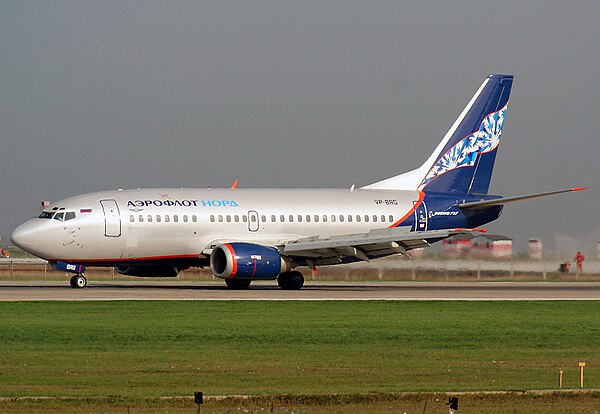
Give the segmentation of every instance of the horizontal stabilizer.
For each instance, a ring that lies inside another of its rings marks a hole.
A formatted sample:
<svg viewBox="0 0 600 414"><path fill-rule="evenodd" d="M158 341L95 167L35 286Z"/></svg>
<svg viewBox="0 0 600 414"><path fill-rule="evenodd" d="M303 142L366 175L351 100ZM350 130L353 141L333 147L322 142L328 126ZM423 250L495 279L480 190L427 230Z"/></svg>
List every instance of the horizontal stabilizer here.
<svg viewBox="0 0 600 414"><path fill-rule="evenodd" d="M458 205L459 208L464 209L474 209L481 208L504 205L509 203L552 195L564 193L569 192L586 190L586 188L580 187L576 187L578 188L573 188L553 191L549 192L526 195L509 197L500 198L491 200L487 200L463 203Z"/></svg>

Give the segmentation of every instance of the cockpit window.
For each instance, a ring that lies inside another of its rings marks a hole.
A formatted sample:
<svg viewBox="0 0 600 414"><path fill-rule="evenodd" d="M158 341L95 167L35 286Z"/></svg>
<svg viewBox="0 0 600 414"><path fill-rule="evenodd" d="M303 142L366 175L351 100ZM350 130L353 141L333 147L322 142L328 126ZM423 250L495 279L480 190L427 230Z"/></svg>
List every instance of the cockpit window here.
<svg viewBox="0 0 600 414"><path fill-rule="evenodd" d="M45 212L43 211L38 217L38 218L45 219L51 219L54 214L54 212Z"/></svg>
<svg viewBox="0 0 600 414"><path fill-rule="evenodd" d="M52 210L54 211L58 210L58 207L53 207Z"/></svg>
<svg viewBox="0 0 600 414"><path fill-rule="evenodd" d="M60 221L64 221L64 213L62 212L58 213L57 212L54 216L54 219Z"/></svg>
<svg viewBox="0 0 600 414"><path fill-rule="evenodd" d="M75 218L76 217L75 212L66 212L65 215L65 221L67 221Z"/></svg>

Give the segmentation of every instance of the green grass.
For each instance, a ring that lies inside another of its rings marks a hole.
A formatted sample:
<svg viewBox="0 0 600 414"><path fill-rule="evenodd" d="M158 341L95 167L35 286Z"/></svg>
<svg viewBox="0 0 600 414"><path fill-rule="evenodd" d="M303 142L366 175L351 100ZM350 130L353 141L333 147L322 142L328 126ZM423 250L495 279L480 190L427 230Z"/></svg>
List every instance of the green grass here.
<svg viewBox="0 0 600 414"><path fill-rule="evenodd" d="M0 396L112 396L133 399L188 395L197 389L213 395L250 394L347 394L377 392L536 389L556 389L559 366L565 370L564 386L575 388L578 384L578 361L587 361L586 387L600 388L600 318L600 302L366 302L174 301L152 302L30 302L0 303Z"/></svg>
<svg viewBox="0 0 600 414"><path fill-rule="evenodd" d="M250 398L233 397L216 400L206 400L201 413L210 414L251 414L255 413L296 414L306 413L315 414L362 414L366 412L373 414L422 413L448 413L447 402L448 394L419 394L386 394L318 396L257 396ZM568 414L585 413L597 413L600 400L600 393L553 392L546 394L533 394L507 393L498 395L468 394L459 396L459 412L484 414L505 413L539 414L554 413ZM112 398L59 399L0 400L0 412L15 413L41 412L46 413L66 413L187 413L196 412L193 398L129 400Z"/></svg>

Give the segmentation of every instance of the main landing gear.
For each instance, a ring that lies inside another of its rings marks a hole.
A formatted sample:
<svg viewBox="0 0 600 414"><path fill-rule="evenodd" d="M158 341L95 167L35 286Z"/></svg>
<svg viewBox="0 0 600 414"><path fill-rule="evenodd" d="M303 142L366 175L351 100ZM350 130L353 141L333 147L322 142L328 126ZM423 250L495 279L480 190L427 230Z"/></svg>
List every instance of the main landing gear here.
<svg viewBox="0 0 600 414"><path fill-rule="evenodd" d="M304 277L302 273L298 271L292 271L281 273L277 278L279 287L284 290L298 290L302 288L304 283ZM234 290L243 290L248 289L252 281L253 280L248 279L244 279L233 278L224 280L228 288Z"/></svg>
<svg viewBox="0 0 600 414"><path fill-rule="evenodd" d="M298 271L292 271L288 272L281 273L278 277L278 284L282 290L297 290L301 289L304 283L304 278L302 273Z"/></svg>
<svg viewBox="0 0 600 414"><path fill-rule="evenodd" d="M70 286L73 288L84 288L87 284L87 280L83 273L82 273L75 275L70 278Z"/></svg>

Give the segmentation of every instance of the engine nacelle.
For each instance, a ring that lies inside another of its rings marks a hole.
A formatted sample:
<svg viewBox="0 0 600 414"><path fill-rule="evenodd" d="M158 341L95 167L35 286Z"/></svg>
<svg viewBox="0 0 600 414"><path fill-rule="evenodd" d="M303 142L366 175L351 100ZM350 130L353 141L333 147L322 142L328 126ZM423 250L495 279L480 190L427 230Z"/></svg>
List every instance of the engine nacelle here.
<svg viewBox="0 0 600 414"><path fill-rule="evenodd" d="M226 279L233 278L259 280L275 280L280 273L289 271L291 268L290 261L282 257L276 248L250 243L237 242L217 245L213 250L210 257L210 264L213 274L217 277Z"/></svg>
<svg viewBox="0 0 600 414"><path fill-rule="evenodd" d="M180 269L174 266L160 265L139 265L135 266L127 266L115 267L118 273L125 275L131 276L146 277L174 277L178 276Z"/></svg>

